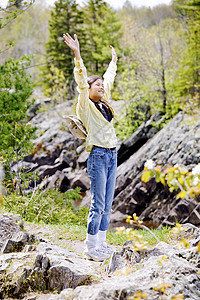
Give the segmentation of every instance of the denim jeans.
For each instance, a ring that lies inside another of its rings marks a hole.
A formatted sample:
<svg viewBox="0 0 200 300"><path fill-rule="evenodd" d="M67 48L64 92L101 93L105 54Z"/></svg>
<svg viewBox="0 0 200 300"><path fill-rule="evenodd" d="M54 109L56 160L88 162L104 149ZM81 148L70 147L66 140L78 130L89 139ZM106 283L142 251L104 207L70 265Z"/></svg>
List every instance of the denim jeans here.
<svg viewBox="0 0 200 300"><path fill-rule="evenodd" d="M117 163L117 149L112 150L94 146L89 156L87 164L88 174L90 178L90 187L92 199L88 219L88 224L87 233L93 235L97 234L99 230L104 231L108 229L110 222L110 213L114 195L116 177Z"/></svg>

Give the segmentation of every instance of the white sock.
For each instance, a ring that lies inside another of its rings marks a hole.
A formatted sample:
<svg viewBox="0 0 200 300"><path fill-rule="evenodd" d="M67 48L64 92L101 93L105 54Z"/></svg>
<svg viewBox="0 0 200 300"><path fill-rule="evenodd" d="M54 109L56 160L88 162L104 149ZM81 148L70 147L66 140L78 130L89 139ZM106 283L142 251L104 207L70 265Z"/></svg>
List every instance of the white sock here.
<svg viewBox="0 0 200 300"><path fill-rule="evenodd" d="M100 246L106 241L106 232L108 231L100 231L99 229L97 236L98 236L97 239L97 245Z"/></svg>
<svg viewBox="0 0 200 300"><path fill-rule="evenodd" d="M96 247L97 243L97 234L95 235L87 234L85 242L87 249L93 248Z"/></svg>

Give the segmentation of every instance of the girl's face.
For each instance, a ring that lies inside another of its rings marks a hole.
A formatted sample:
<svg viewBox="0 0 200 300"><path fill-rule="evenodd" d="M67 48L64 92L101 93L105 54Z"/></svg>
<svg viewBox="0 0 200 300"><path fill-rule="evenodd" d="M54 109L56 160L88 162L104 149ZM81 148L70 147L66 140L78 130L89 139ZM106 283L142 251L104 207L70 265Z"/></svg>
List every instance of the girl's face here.
<svg viewBox="0 0 200 300"><path fill-rule="evenodd" d="M99 79L97 79L91 86L89 89L89 98L94 102L96 102L103 98L105 90L104 89L103 80Z"/></svg>

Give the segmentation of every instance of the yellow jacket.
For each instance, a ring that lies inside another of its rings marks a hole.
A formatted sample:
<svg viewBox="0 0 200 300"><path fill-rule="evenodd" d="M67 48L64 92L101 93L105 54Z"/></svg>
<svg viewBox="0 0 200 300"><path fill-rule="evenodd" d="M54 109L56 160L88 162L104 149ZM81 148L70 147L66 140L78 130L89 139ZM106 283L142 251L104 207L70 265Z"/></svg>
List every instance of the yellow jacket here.
<svg viewBox="0 0 200 300"><path fill-rule="evenodd" d="M107 148L111 148L116 147L117 143L117 138L113 126L113 118L111 122L110 122L105 119L101 112L97 109L95 105L89 98L89 92L88 90L89 86L87 82L87 72L82 60L83 59L77 60L75 58L75 63L74 74L76 82L78 86L77 89L79 93L77 106L76 107L76 112L79 119L81 119L87 131L86 146L86 151L90 152L93 145ZM107 70L103 76L105 93L103 99L104 100L109 101L111 88L115 78L117 66L113 61L111 61ZM110 108L113 112L111 106Z"/></svg>

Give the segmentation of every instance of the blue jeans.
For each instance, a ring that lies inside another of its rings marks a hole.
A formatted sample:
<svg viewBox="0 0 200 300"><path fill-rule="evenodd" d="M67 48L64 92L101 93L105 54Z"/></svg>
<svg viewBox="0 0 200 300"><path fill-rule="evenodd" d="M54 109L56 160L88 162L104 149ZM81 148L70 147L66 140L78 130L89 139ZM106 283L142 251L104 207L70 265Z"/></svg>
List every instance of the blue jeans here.
<svg viewBox="0 0 200 300"><path fill-rule="evenodd" d="M104 231L108 229L110 222L110 213L114 195L116 177L117 163L117 149L111 150L104 148L94 146L89 156L87 164L88 174L90 178L90 187L92 199L88 219L88 224L87 233L93 235L97 234L99 230Z"/></svg>

